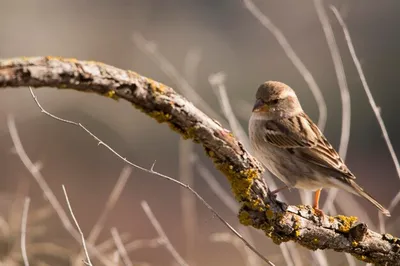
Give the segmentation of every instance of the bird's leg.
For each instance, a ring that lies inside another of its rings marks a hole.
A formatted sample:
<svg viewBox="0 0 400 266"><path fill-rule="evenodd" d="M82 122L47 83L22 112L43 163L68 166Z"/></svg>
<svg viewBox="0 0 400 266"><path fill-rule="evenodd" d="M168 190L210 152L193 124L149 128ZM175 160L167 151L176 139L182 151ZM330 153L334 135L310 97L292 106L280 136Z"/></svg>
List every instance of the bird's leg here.
<svg viewBox="0 0 400 266"><path fill-rule="evenodd" d="M283 186L272 191L270 191L270 194L274 195L281 191L285 189L286 189L290 188L286 185Z"/></svg>
<svg viewBox="0 0 400 266"><path fill-rule="evenodd" d="M319 202L321 191L323 189L318 189L315 193L314 201L313 203L313 207L315 211L315 213L319 216L323 216L324 214L322 210L320 209L319 208Z"/></svg>

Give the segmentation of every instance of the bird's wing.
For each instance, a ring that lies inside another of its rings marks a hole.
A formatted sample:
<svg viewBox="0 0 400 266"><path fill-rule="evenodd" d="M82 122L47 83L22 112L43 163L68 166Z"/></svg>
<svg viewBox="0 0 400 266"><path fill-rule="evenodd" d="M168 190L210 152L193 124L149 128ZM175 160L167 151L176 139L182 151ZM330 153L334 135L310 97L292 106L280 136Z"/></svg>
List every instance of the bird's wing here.
<svg viewBox="0 0 400 266"><path fill-rule="evenodd" d="M323 168L329 171L351 179L355 179L355 176L352 174L338 154L323 135L321 132L311 119L304 113L288 118L284 118L277 120L266 121L265 126L265 141L279 148L286 149L298 158Z"/></svg>

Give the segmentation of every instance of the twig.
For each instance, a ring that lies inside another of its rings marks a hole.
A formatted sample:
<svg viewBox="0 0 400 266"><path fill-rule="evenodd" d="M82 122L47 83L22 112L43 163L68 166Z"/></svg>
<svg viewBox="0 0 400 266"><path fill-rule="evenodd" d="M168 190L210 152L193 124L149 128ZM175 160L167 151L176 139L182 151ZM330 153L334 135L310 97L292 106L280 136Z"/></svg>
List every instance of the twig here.
<svg viewBox="0 0 400 266"><path fill-rule="evenodd" d="M194 255L196 251L195 244L198 229L197 220L196 198L186 189L181 189L181 202L184 234L186 243L185 242L186 251L185 255L186 259L190 265L194 265ZM180 139L179 142L179 180L184 183L193 188L194 186L194 172L191 158L193 154L193 143ZM184 69L184 75L189 84L195 86L197 74L197 69L201 59L200 49L192 49L187 52L185 57L183 71Z"/></svg>
<svg viewBox="0 0 400 266"><path fill-rule="evenodd" d="M197 170L201 177L205 180L208 185L208 186L218 197L224 204L230 210L235 213L238 212L238 211L240 207L238 203L233 199L231 195L227 193L212 174L209 169L206 168L201 162L197 155L193 154L192 159Z"/></svg>
<svg viewBox="0 0 400 266"><path fill-rule="evenodd" d="M342 103L342 125L339 149L339 153L341 157L345 160L347 152L350 135L351 115L350 96L346 78L344 71L343 64L337 45L329 19L324 8L322 0L314 0L314 4L316 11L324 32L333 62L335 71L339 86ZM332 205L335 199L338 189L333 188L329 190L326 202L323 206L323 209L327 208L331 212Z"/></svg>
<svg viewBox="0 0 400 266"><path fill-rule="evenodd" d="M159 237L158 238L150 239L145 239L135 240L125 245L125 249L129 252L136 251L134 250L145 248L156 248L162 245L161 240Z"/></svg>
<svg viewBox="0 0 400 266"><path fill-rule="evenodd" d="M333 31L327 14L323 4L323 0L314 0L314 5L325 35L330 52L333 62L335 71L339 86L342 104L342 122L340 142L338 151L343 160L345 160L347 154L350 136L351 116L351 106L350 95L342 60L339 51ZM337 188L332 188L328 190L327 200L323 206L323 209L327 208L330 213L334 213L334 208L333 203L338 192ZM354 264L354 258L350 256L345 256L349 264ZM344 205L344 201L338 201L339 205ZM326 256L324 256L324 264L327 265ZM347 205L351 204L350 200L345 202ZM323 265L322 261L320 259L320 265Z"/></svg>
<svg viewBox="0 0 400 266"><path fill-rule="evenodd" d="M329 265L326 254L325 254L323 250L316 250L316 251L311 253L311 254L314 259L318 264L316 265L323 266L327 266Z"/></svg>
<svg viewBox="0 0 400 266"><path fill-rule="evenodd" d="M123 244L117 229L114 227L112 228L111 229L111 234L113 238L119 254L123 261L126 266L133 266L133 264L128 255L127 251L124 246L124 244Z"/></svg>
<svg viewBox="0 0 400 266"><path fill-rule="evenodd" d="M208 80L211 85L214 89L216 95L218 99L223 113L225 117L228 121L231 128L236 137L242 142L247 150L251 150L251 147L247 135L245 131L235 116L230 104L226 90L225 83L225 73L219 72L220 73L215 73L209 76Z"/></svg>
<svg viewBox="0 0 400 266"><path fill-rule="evenodd" d="M210 241L214 242L227 243L233 245L241 255L241 256L246 263L248 264L243 263L245 265L251 265L249 264L248 263L249 261L248 255L245 248L243 247L243 243L230 233L227 233L221 232L219 233L214 233L209 237Z"/></svg>
<svg viewBox="0 0 400 266"><path fill-rule="evenodd" d="M113 254L113 261L116 266L117 266L119 265L120 257L118 250L117 252L116 250Z"/></svg>
<svg viewBox="0 0 400 266"><path fill-rule="evenodd" d="M222 223L238 237L254 252L264 261L272 265L274 264L266 258L253 246L246 240L227 222L223 218L194 190L189 186L171 177L158 172L154 171L155 161L150 169L148 169L143 167L135 164L123 157L107 144L100 139L84 126L80 123L75 122L70 120L63 119L52 114L48 112L42 107L32 89L30 88L31 95L39 108L45 114L56 120L79 127L83 130L98 142L98 145L102 145L105 147L115 155L126 163L136 168L148 173L155 175L179 185L180 186L187 189L197 197Z"/></svg>
<svg viewBox="0 0 400 266"><path fill-rule="evenodd" d="M111 235L111 237L110 238L97 245L96 247L98 251L103 253L110 252L114 252L115 244L114 240ZM124 233L120 235L121 240L123 241L127 241L129 238L129 234L125 233Z"/></svg>
<svg viewBox="0 0 400 266"><path fill-rule="evenodd" d="M29 206L30 202L30 198L26 197L25 199L23 211L22 215L21 228L21 250L22 256L24 263L25 266L29 266L29 262L26 249L26 233L28 214Z"/></svg>
<svg viewBox="0 0 400 266"><path fill-rule="evenodd" d="M347 44L352 58L363 86L372 109L375 115L383 135L386 144L395 166L398 177L400 178L400 165L397 156L395 152L381 114L380 109L377 105L373 97L365 76L359 60L354 47L350 34L346 25L338 10L332 5L330 7L335 16L339 23L343 31L345 38ZM389 204L388 210L391 211L395 208L400 201L400 190ZM380 222L380 227L382 227L382 222Z"/></svg>
<svg viewBox="0 0 400 266"><path fill-rule="evenodd" d="M86 242L83 233L75 216L72 209L67 193L64 185L62 185L63 190L66 201L71 215L76 226L78 230L81 237L82 244L86 257L87 261L83 262L86 264L90 266L92 266L92 262L91 262L86 246Z"/></svg>
<svg viewBox="0 0 400 266"><path fill-rule="evenodd" d="M101 214L94 225L87 239L87 243L91 243L94 245L103 228L104 228L104 224L110 211L113 209L121 194L132 171L132 168L126 165L122 170L112 191L108 198L108 199ZM80 261L81 253L76 258L76 265Z"/></svg>
<svg viewBox="0 0 400 266"><path fill-rule="evenodd" d="M198 71L197 70L201 60L202 59L201 54L202 54L200 49L196 48L191 48L187 53L185 57L183 71L184 69L184 75L189 84L194 87L196 83L197 79L197 75Z"/></svg>
<svg viewBox="0 0 400 266"><path fill-rule="evenodd" d="M7 118L7 123L9 132L17 154L21 160L24 165L34 178L43 192L46 198L49 202L57 214L66 230L76 241L80 242L80 237L79 233L73 226L66 213L52 191L46 182L40 171L36 168L36 164L32 162L26 153L22 145L21 141L19 137L14 118L10 114ZM112 265L112 262L110 261L97 251L95 247L89 244L88 243L88 247L93 255L101 261L105 265Z"/></svg>
<svg viewBox="0 0 400 266"><path fill-rule="evenodd" d="M132 168L128 166L125 166L122 170L114 187L109 197L99 218L98 218L89 235L87 241L94 244L104 226L104 224L109 213L114 207L120 196L132 172Z"/></svg>
<svg viewBox="0 0 400 266"><path fill-rule="evenodd" d="M183 229L185 237L186 257L190 265L194 264L195 242L197 234L197 220L196 199L192 193L186 189L181 188L181 202L183 222ZM188 142L182 139L179 142L179 180L184 183L193 188L194 184L193 168L191 160L193 146L193 142Z"/></svg>
<svg viewBox="0 0 400 266"><path fill-rule="evenodd" d="M198 105L209 115L222 123L224 122L223 118L217 113L213 109L196 91L189 83L164 56L164 55L159 52L155 43L147 40L138 32L134 32L132 39L136 46L150 57L172 81L173 81L186 97L191 100L194 104Z"/></svg>
<svg viewBox="0 0 400 266"><path fill-rule="evenodd" d="M172 256L180 266L187 266L190 264L187 264L183 258L182 258L174 247L169 240L167 236L163 230L160 224L151 210L147 202L142 200L141 205L146 215L157 232L159 236L166 248L170 253Z"/></svg>

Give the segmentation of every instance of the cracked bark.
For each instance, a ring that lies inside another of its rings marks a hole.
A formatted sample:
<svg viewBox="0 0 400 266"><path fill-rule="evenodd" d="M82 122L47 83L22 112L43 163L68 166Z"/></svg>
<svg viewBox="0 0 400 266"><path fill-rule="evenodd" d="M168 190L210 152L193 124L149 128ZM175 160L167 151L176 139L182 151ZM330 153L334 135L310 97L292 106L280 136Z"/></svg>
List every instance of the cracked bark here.
<svg viewBox="0 0 400 266"><path fill-rule="evenodd" d="M121 99L129 101L137 108L161 123L166 123L185 138L201 144L218 169L227 177L235 197L241 206L238 216L241 223L262 230L277 244L286 241L295 241L309 249L330 249L340 252L347 252L361 260L379 265L400 265L400 239L387 234L380 234L367 229L367 225L363 223L356 223L356 217L334 216L318 217L310 206L290 206L277 200L268 193L268 187L261 175L264 170L258 161L247 152L239 141L226 129L222 128L220 124L203 113L190 102L171 88L158 82L140 75L132 71L127 71L97 62L90 62L54 57L38 57L36 58L17 58L5 60L0 60L0 88L29 86L36 87L54 87L62 89L68 88L84 92L93 92L116 100Z"/></svg>

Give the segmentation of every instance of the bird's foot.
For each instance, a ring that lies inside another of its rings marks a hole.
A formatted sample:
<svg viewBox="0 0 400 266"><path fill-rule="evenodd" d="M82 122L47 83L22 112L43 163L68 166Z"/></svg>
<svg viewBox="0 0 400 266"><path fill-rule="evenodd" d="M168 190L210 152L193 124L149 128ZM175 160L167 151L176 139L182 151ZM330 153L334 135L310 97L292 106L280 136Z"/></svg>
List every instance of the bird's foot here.
<svg viewBox="0 0 400 266"><path fill-rule="evenodd" d="M319 209L318 206L313 206L314 211L316 215L316 216L320 217L324 217L325 215L323 211L324 210Z"/></svg>

